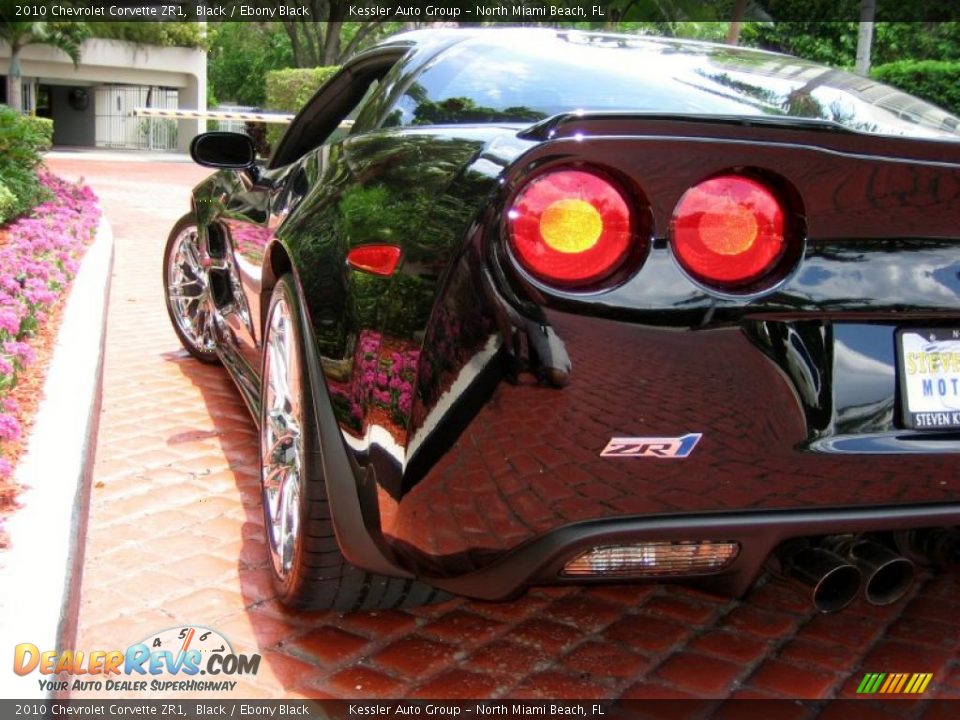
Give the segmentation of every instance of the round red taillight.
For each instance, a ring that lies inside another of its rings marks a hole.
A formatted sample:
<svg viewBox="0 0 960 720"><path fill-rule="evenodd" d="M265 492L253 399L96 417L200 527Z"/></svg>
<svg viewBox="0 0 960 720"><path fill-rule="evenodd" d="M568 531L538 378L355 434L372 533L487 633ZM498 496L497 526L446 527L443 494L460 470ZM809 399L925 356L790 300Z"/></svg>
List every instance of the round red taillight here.
<svg viewBox="0 0 960 720"><path fill-rule="evenodd" d="M788 248L785 236L785 212L779 200L765 185L751 178L737 175L722 175L698 184L683 195L674 212L672 220L672 247L677 258L685 270L699 281L723 288L737 288L759 280L776 268Z"/></svg>
<svg viewBox="0 0 960 720"><path fill-rule="evenodd" d="M582 170L563 169L548 172L537 177L519 192L507 214L510 244L517 259L524 268L538 279L559 286L575 287L593 284L614 273L629 254L632 237L631 213L624 195L608 180L594 173Z"/></svg>

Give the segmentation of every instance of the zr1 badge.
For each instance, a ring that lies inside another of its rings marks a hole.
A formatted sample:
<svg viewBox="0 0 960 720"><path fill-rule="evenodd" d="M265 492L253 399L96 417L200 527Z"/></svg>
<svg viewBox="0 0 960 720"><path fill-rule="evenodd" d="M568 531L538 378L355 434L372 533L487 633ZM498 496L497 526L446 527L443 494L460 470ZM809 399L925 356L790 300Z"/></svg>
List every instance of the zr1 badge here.
<svg viewBox="0 0 960 720"><path fill-rule="evenodd" d="M702 433L689 433L683 436L671 438L667 437L613 437L600 453L601 457L648 457L664 459L681 459L689 456L701 438Z"/></svg>

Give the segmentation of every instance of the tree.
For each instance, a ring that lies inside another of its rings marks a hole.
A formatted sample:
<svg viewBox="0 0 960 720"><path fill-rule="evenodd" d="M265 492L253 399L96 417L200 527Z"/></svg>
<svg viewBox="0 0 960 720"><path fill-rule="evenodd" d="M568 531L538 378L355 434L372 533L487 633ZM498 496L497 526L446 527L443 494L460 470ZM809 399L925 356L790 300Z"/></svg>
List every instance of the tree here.
<svg viewBox="0 0 960 720"><path fill-rule="evenodd" d="M89 31L85 23L77 22L26 22L20 21L12 22L4 20L0 22L0 38L8 43L11 48L10 66L7 77L7 104L14 109L22 113L22 75L20 58L23 48L32 44L43 44L52 46L66 53L71 59L75 66L79 64L81 53L81 46L84 39L89 36Z"/></svg>
<svg viewBox="0 0 960 720"><path fill-rule="evenodd" d="M309 67L339 65L358 50L368 44L401 28L402 23L377 21L347 22L351 6L366 6L367 2L355 2L351 0L271 0L271 4L278 9L282 6L288 9L281 23L291 42L294 64L298 67ZM291 7L304 10L300 13L290 11Z"/></svg>
<svg viewBox="0 0 960 720"><path fill-rule="evenodd" d="M734 45L738 45L742 22L746 11L747 0L735 0L732 11L731 20L726 40L727 44Z"/></svg>
<svg viewBox="0 0 960 720"><path fill-rule="evenodd" d="M265 77L270 71L291 67L293 63L291 44L284 30L276 23L242 22L226 22L208 24L208 79L210 90L217 102L231 102L247 106L264 107L266 99ZM243 52L237 52L237 48L243 48Z"/></svg>
<svg viewBox="0 0 960 720"><path fill-rule="evenodd" d="M875 17L876 13L876 0L861 0L855 71L860 75L866 77L869 73L871 61L871 52Z"/></svg>

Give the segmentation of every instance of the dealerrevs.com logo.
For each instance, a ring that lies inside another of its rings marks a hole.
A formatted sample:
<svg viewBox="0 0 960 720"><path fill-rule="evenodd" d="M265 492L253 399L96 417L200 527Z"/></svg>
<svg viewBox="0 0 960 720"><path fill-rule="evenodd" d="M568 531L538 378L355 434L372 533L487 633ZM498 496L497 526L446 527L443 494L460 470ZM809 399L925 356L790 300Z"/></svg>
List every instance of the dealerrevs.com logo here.
<svg viewBox="0 0 960 720"><path fill-rule="evenodd" d="M31 643L19 643L14 650L14 672L22 676L37 672L43 676L56 675L59 679L41 678L37 681L42 691L171 692L183 691L194 692L232 691L238 682L227 678L257 674L261 658L259 654L237 654L225 636L212 629L200 626L182 626L161 631L129 646L124 650L57 650L43 651ZM64 680L63 675L76 677Z"/></svg>

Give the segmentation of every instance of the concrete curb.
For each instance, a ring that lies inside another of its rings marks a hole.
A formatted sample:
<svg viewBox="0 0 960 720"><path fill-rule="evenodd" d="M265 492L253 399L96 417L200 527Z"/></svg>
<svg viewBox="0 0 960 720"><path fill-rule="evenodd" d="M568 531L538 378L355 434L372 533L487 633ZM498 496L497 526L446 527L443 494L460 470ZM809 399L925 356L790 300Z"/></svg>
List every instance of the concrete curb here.
<svg viewBox="0 0 960 720"><path fill-rule="evenodd" d="M2 652L12 652L14 643L32 643L42 651L72 648L75 639L92 470L100 408L107 311L113 261L113 233L108 221L102 216L96 238L87 251L70 292L26 454L20 459L14 479L25 488L18 498L21 506L5 524L11 546L0 554L0 576L3 580L0 595L0 638L9 644ZM9 672L0 673L0 698L38 699L51 696L37 680L56 678L33 673L22 677Z"/></svg>

